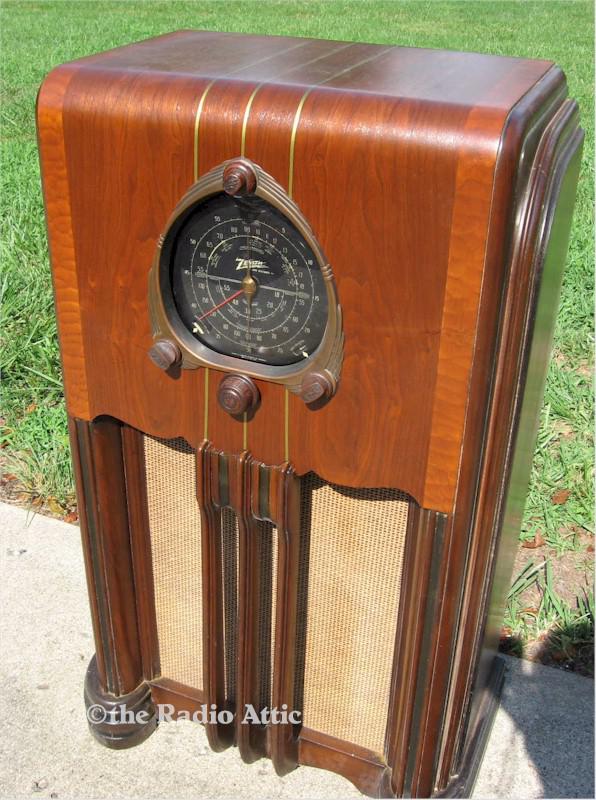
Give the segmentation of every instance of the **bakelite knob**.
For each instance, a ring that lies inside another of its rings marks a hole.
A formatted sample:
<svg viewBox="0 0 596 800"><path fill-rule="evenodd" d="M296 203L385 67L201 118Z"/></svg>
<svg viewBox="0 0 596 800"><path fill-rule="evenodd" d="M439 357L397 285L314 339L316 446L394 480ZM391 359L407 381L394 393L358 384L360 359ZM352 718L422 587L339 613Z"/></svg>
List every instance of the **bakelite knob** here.
<svg viewBox="0 0 596 800"><path fill-rule="evenodd" d="M323 373L312 372L307 375L302 383L300 393L301 397L305 403L310 404L330 397L333 393L333 385L330 379Z"/></svg>
<svg viewBox="0 0 596 800"><path fill-rule="evenodd" d="M260 394L256 385L249 377L241 375L230 375L223 378L219 386L217 395L220 406L231 415L235 416L243 414L253 409L258 403L260 399Z"/></svg>
<svg viewBox="0 0 596 800"><path fill-rule="evenodd" d="M223 173L223 187L225 192L230 195L243 195L250 194L255 191L257 180L255 171L251 163L243 159L237 159L227 164Z"/></svg>
<svg viewBox="0 0 596 800"><path fill-rule="evenodd" d="M182 359L182 354L178 346L172 341L165 339L160 339L152 346L148 352L150 358L156 366L165 371L174 366L178 365Z"/></svg>

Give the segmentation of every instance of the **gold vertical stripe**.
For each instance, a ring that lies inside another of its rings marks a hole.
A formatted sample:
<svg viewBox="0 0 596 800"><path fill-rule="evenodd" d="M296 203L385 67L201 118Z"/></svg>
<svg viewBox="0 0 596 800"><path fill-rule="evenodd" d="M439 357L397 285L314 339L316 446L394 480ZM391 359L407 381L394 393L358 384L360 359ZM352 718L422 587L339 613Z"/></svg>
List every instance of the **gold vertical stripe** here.
<svg viewBox="0 0 596 800"><path fill-rule="evenodd" d="M195 118L194 131L194 181L198 181L199 171L199 130L200 120L205 101L208 93L215 82L215 79L208 84L203 93L198 104Z"/></svg>
<svg viewBox="0 0 596 800"><path fill-rule="evenodd" d="M295 143L297 131L302 111L304 105L306 100L314 87L310 87L302 97L295 113L291 134L290 147L289 169L288 184L288 194L291 200L293 198L293 188L294 166Z"/></svg>
<svg viewBox="0 0 596 800"><path fill-rule="evenodd" d="M245 149L247 125L252 104L259 90L263 84L260 84L255 87L248 100L245 110L243 120L241 136L241 142L240 153L241 157L245 157ZM248 450L248 423L247 414L246 411L243 415L243 450Z"/></svg>
<svg viewBox="0 0 596 800"><path fill-rule="evenodd" d="M290 143L288 186L288 196L293 199L294 170L295 166L295 149L297 132L303 108L306 101L311 92L316 88L364 64L382 56L394 48L388 47L381 51L337 72L319 83L310 87L304 94L301 99L296 110L293 122ZM286 388L285 403L284 440L285 460L289 462L289 393Z"/></svg>
<svg viewBox="0 0 596 800"><path fill-rule="evenodd" d="M289 391L286 387L285 392L284 415L284 461L289 462L289 395Z"/></svg>
<svg viewBox="0 0 596 800"><path fill-rule="evenodd" d="M199 174L199 131L201 115L207 95L216 80L214 78L206 87L200 99L195 117L194 132L194 180L197 181ZM208 410L209 396L208 392L209 386L209 369L205 367L204 380L204 423L203 436L206 441L208 438Z"/></svg>
<svg viewBox="0 0 596 800"><path fill-rule="evenodd" d="M243 120L241 138L241 144L240 153L243 158L245 155L245 147L246 133L249 116L252 105L256 95L259 90L263 84L258 84L260 85L256 86L249 98L245 111Z"/></svg>
<svg viewBox="0 0 596 800"><path fill-rule="evenodd" d="M204 377L204 439L207 440L208 438L208 402L209 398L208 394L209 386L209 368L205 368Z"/></svg>

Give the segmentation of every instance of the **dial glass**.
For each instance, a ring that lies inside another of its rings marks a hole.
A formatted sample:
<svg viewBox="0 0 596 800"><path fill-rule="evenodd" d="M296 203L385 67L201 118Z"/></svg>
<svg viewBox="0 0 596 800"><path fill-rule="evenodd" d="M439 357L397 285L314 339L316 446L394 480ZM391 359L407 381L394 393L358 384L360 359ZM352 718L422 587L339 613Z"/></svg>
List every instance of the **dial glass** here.
<svg viewBox="0 0 596 800"><path fill-rule="evenodd" d="M175 306L184 324L201 343L218 352L246 360L280 366L296 364L311 356L322 341L328 317L327 291L317 258L300 232L284 214L265 200L256 196L234 197L221 193L202 201L191 209L178 228L171 248L170 277Z"/></svg>

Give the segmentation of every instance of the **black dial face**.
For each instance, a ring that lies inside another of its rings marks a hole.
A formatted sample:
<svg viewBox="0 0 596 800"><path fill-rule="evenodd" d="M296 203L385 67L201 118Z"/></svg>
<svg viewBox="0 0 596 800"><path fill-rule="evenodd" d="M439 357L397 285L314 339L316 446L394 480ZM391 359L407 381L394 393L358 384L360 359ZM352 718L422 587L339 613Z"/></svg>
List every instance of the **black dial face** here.
<svg viewBox="0 0 596 800"><path fill-rule="evenodd" d="M171 248L170 272L174 303L184 324L200 342L217 352L255 362L278 366L300 363L317 349L324 335L328 314L327 291L316 256L303 237L286 216L268 202L256 196L232 197L221 193L201 202L191 210L174 236Z"/></svg>

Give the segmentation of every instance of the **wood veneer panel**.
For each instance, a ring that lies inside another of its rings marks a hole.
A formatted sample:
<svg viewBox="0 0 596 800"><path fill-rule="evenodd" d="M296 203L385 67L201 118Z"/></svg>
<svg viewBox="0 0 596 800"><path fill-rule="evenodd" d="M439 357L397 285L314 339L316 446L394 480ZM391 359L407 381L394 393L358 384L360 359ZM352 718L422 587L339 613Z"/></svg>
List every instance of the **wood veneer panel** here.
<svg viewBox="0 0 596 800"><path fill-rule="evenodd" d="M436 67L446 59L448 73L460 69L450 53L431 55L427 70L419 69L422 52L345 43L287 42L288 62L284 64L277 40L261 49L244 44L228 65L230 76L210 84L209 73L219 63L213 36L186 33L106 55L82 67L65 98L65 128L70 174L88 174L89 180L72 182L78 284L90 391L89 416L107 412L157 436L183 436L196 446L205 432L223 450L239 453L249 441L258 458L277 464L286 454L286 397L282 388L262 385L262 406L246 425L225 415L215 400L219 374L210 370L206 411L204 371L185 371L176 378L157 373L145 354L151 342L143 279L167 215L194 177L196 111L201 101L196 157L200 173L244 150L288 187L292 131L295 123L293 192L332 264L345 317L346 351L339 392L326 408L312 413L296 397L289 397L289 453L299 473L313 468L325 478L348 485L391 486L405 490L428 507L450 512L454 497L476 319L494 160L507 105L547 64L503 58L491 107L472 110L466 104L483 95L494 60L476 56L477 73L462 90L460 103L437 103ZM370 82L379 80L379 65L392 72L425 102L368 94ZM205 76L189 81L190 57L185 48L189 42L202 43L194 71ZM264 85L249 79L251 72L272 82L296 81L296 85ZM313 89L297 115L303 96L297 86L313 87L318 81L326 87ZM93 236L84 228L91 209L98 210ZM155 199L148 218L141 202L148 191ZM224 37L223 52L237 40ZM97 263L102 265L102 281L95 279ZM153 63L155 72L139 72ZM169 158L153 158L156 149ZM397 190L386 192L388 180Z"/></svg>
<svg viewBox="0 0 596 800"><path fill-rule="evenodd" d="M297 397L290 398L290 456L299 473L311 469L329 480L352 486L395 486L422 500L443 306L444 283L448 264L453 195L467 110L343 94L317 89L305 101L296 138L294 162L294 197L314 227L333 269L344 314L345 351L339 391L329 404L317 412L310 411ZM375 148L368 145L371 130L376 131ZM359 453L356 463L350 456Z"/></svg>
<svg viewBox="0 0 596 800"><path fill-rule="evenodd" d="M89 417L107 413L140 429L170 438L181 435L195 444L202 433L202 374L185 370L174 377L161 373L145 355L151 336L147 305L147 279L156 241L173 205L192 181L193 150L187 143L192 134L201 83L196 88L181 80L169 79L165 84L153 75L143 80L143 102L135 92L140 84L137 76L81 71L71 81L64 103L64 132L68 158L78 285L89 396ZM155 158L155 152L168 153L168 157ZM155 199L150 205L145 202L148 195Z"/></svg>
<svg viewBox="0 0 596 800"><path fill-rule="evenodd" d="M64 67L52 73L44 82L37 97L38 144L40 156L48 239L52 264L52 272L66 399L68 412L74 417L89 419L89 405L86 375L81 314L70 206L70 195L65 148L62 108L66 91L71 80L76 71L75 67Z"/></svg>

